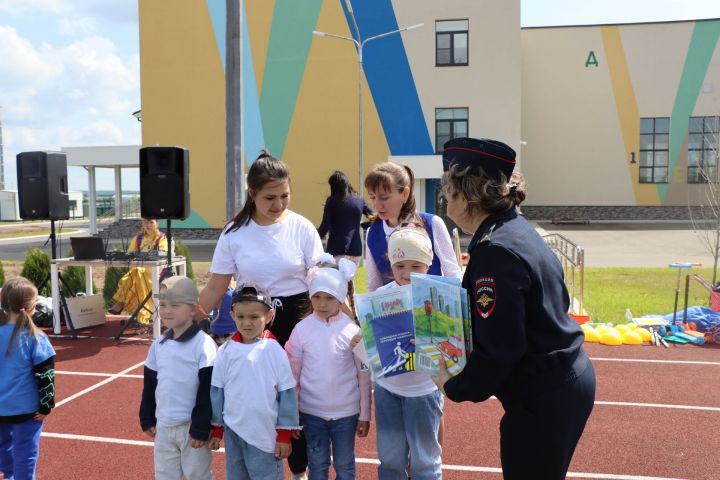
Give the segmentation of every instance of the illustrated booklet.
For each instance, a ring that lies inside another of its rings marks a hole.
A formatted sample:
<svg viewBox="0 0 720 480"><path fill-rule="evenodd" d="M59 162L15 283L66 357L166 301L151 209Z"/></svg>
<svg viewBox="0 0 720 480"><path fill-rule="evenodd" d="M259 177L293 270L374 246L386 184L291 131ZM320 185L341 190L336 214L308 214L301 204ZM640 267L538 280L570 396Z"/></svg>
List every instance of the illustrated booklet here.
<svg viewBox="0 0 720 480"><path fill-rule="evenodd" d="M438 361L444 359L450 374L457 375L467 363L467 357L472 349L472 334L470 326L469 304L466 290L461 287L460 279L412 273L411 284L413 304L413 315L415 334L416 369L432 375L439 375Z"/></svg>
<svg viewBox="0 0 720 480"><path fill-rule="evenodd" d="M355 300L358 317L361 325L363 340L367 358L367 363L375 379L394 376L414 370L415 353L413 316L412 311L412 290L410 285L356 295Z"/></svg>

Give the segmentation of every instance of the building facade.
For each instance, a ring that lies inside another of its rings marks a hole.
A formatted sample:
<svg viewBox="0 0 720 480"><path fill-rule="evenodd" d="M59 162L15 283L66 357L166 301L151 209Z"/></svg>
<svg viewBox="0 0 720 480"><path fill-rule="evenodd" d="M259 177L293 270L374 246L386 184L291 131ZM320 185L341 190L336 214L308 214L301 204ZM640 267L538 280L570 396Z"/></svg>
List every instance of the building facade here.
<svg viewBox="0 0 720 480"><path fill-rule="evenodd" d="M528 213L541 218L615 219L688 218L688 206L706 203L707 180L717 182L718 117L720 113L720 20L547 28L522 29L522 139L523 171L529 182Z"/></svg>
<svg viewBox="0 0 720 480"><path fill-rule="evenodd" d="M525 212L530 218L613 219L687 218L687 205L702 205L708 181L717 181L717 152L720 109L720 20L520 29L520 0L377 0L244 0L243 69L244 160L248 166L263 147L287 162L291 170L293 194L291 208L319 224L331 171L343 170L356 188L361 181L358 169L358 55L353 43L326 36L313 36L314 30L352 38L355 29L347 6L351 5L362 39L421 23L425 26L371 41L364 46L362 83L365 174L376 164L389 160L409 164L416 173L416 196L420 209L443 214L437 187L441 173L440 155L443 142L457 136L492 137L506 142L518 152L520 169L529 183ZM225 221L225 0L140 0L141 81L143 145L179 145L190 149L191 217L179 227L221 227Z"/></svg>
<svg viewBox="0 0 720 480"><path fill-rule="evenodd" d="M436 210L440 150L444 141L455 136L484 135L502 139L518 150L520 143L521 52L519 0L462 0L439 2L432 0L350 0L362 39L419 23L425 26L368 42L363 50L364 173L380 162L408 160L418 173L417 192L420 205L431 211ZM287 162L291 170L293 195L290 207L319 224L325 198L329 193L327 178L335 169L343 170L357 189L359 183L358 152L358 55L352 43L333 38L313 36L314 30L352 37L354 29L345 0L244 0L243 72L244 158L249 165L263 147ZM190 150L191 217L179 227L221 227L225 220L225 0L140 0L142 129L143 145L180 145Z"/></svg>

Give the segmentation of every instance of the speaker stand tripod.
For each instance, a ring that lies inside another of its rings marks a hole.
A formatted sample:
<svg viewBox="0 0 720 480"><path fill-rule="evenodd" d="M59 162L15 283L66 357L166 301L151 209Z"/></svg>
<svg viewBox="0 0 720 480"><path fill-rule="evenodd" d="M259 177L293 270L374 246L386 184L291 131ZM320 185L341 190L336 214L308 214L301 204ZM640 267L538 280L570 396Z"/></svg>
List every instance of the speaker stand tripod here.
<svg viewBox="0 0 720 480"><path fill-rule="evenodd" d="M60 307L59 315L62 323L63 319L70 332L73 339L77 339L77 335L70 313L66 298L63 292L63 286L71 296L75 296L75 293L64 280L60 272L58 272L58 277L60 285L59 291ZM51 257L53 261L57 258L57 251L55 225L55 220L50 220L51 224L51 232L49 238L51 245ZM48 274L41 284L37 287L38 291L42 291L51 279L51 274L49 271ZM53 310L53 316L56 314Z"/></svg>
<svg viewBox="0 0 720 480"><path fill-rule="evenodd" d="M160 273L159 278L159 282L174 275L172 267L172 244L171 221L169 218L167 221L167 233L166 235L168 244L167 259L167 264ZM146 304L152 297L153 292L151 287L151 289L132 314L125 320L115 338L117 341L131 324L135 323L138 315L144 309Z"/></svg>

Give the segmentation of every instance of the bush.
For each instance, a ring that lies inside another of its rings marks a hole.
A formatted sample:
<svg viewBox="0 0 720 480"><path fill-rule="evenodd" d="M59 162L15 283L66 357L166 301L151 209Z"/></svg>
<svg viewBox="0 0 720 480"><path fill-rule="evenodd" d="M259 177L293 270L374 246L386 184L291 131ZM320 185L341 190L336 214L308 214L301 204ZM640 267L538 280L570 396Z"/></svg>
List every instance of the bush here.
<svg viewBox="0 0 720 480"><path fill-rule="evenodd" d="M192 263L188 248L187 246L183 244L181 240L177 239L173 239L175 244L175 255L181 256L185 257L186 263L186 276L194 280L195 278L192 266Z"/></svg>
<svg viewBox="0 0 720 480"><path fill-rule="evenodd" d="M130 270L124 267L106 267L103 289L102 291L105 307L107 309L111 308L114 304L113 295L115 294L119 280Z"/></svg>
<svg viewBox="0 0 720 480"><path fill-rule="evenodd" d="M85 279L85 268L78 266L72 266L64 269L62 273L64 284L62 287L63 294L67 297L80 292L85 292L86 288ZM67 257L72 257L73 253L71 249L67 253ZM93 281L93 293L97 290Z"/></svg>
<svg viewBox="0 0 720 480"><path fill-rule="evenodd" d="M38 292L41 296L51 296L51 288L50 281L46 282L49 275L51 261L50 256L39 248L29 248L26 255L21 275L26 278L38 287L45 282L43 289Z"/></svg>
<svg viewBox="0 0 720 480"><path fill-rule="evenodd" d="M3 265L1 260L0 263L0 286L4 285L5 281L5 275Z"/></svg>

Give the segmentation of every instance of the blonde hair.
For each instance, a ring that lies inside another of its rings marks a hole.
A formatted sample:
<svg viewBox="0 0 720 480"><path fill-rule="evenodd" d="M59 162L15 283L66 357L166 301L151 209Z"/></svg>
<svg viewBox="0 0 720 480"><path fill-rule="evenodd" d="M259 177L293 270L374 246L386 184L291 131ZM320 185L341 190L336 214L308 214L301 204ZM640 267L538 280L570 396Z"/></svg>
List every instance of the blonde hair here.
<svg viewBox="0 0 720 480"><path fill-rule="evenodd" d="M33 309L37 300L37 289L30 281L23 277L17 277L8 281L4 284L0 293L0 326L6 325L13 317L15 320L15 326L12 332L5 354L6 356L10 354L13 343L20 332L24 330L37 339L38 335L43 335L43 332L34 324L29 312Z"/></svg>
<svg viewBox="0 0 720 480"><path fill-rule="evenodd" d="M373 192L384 191L395 191L402 193L405 188L409 188L409 194L408 199L402 205L399 216L399 221L402 223L408 222L422 224L422 220L417 214L414 193L414 174L409 166L401 165L390 162L385 162L377 165L368 174L365 179L364 184L366 189ZM375 214L371 219L374 223L379 217Z"/></svg>
<svg viewBox="0 0 720 480"><path fill-rule="evenodd" d="M471 172L470 168L459 169L458 165L454 165L442 175L442 189L445 196L455 199L461 194L465 197L469 214L476 215L483 213L490 214L502 213L520 205L526 199L526 183L521 173L516 171L512 175L509 180L503 173L499 173L499 180L486 175L481 169L479 173Z"/></svg>

